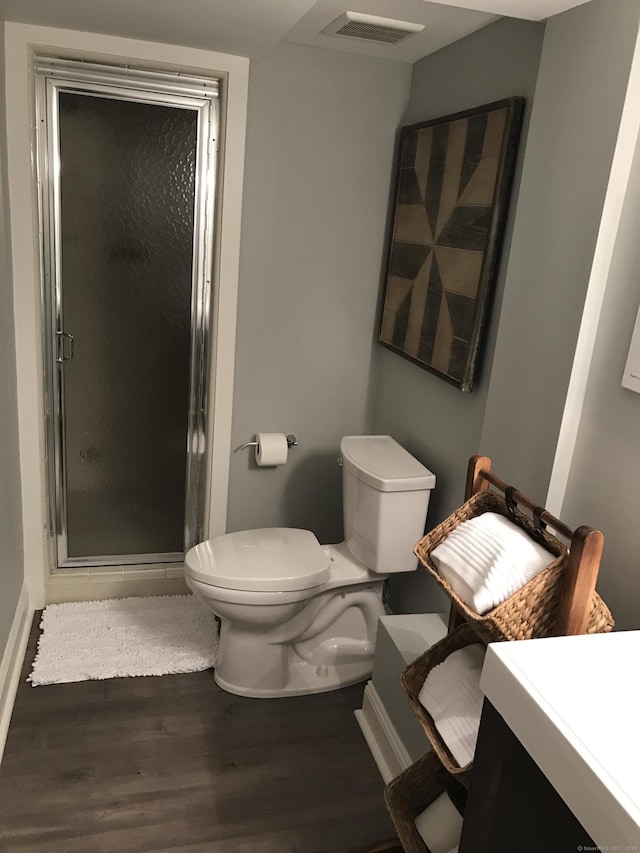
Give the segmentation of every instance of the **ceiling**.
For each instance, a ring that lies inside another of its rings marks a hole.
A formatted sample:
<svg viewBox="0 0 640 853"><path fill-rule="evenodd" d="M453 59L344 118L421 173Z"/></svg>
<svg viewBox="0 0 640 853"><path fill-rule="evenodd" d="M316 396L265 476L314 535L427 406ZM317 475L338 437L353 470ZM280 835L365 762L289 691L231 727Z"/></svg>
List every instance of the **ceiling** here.
<svg viewBox="0 0 640 853"><path fill-rule="evenodd" d="M442 0L294 0L0 0L0 16L6 20L178 44L258 58L282 41L378 56L409 62L413 62L471 33L503 15L539 20L589 1L585 0ZM425 29L394 46L389 46L321 34L322 29L347 10L425 24Z"/></svg>

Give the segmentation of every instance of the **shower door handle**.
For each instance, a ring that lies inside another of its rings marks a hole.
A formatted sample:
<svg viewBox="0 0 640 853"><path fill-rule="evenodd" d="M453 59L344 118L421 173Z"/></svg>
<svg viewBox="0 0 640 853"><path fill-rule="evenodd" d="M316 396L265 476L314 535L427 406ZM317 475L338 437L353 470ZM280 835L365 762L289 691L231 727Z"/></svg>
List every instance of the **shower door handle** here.
<svg viewBox="0 0 640 853"><path fill-rule="evenodd" d="M58 356L57 357L57 362L61 364L73 358L74 354L74 336L63 331L57 331L56 333L61 344ZM69 344L68 351L68 355L65 346L65 340Z"/></svg>

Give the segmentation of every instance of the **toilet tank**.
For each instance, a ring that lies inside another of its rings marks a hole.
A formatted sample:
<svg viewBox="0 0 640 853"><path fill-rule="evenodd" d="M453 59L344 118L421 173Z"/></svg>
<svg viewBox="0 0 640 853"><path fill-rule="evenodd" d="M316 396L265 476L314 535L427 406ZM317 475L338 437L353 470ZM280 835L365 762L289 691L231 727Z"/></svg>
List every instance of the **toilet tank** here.
<svg viewBox="0 0 640 853"><path fill-rule="evenodd" d="M377 436L347 436L342 439L341 448L343 471L343 507L346 545L352 555L374 572L384 574L413 571L418 566L413 550L416 542L423 536L431 489L435 486L436 476L424 466L388 435Z"/></svg>

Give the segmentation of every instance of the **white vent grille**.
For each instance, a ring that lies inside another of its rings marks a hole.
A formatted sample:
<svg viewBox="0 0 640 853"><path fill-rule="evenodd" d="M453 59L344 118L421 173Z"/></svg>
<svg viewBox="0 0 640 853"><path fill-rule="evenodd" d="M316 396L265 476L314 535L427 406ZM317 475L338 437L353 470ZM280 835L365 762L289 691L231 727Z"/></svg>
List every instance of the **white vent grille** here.
<svg viewBox="0 0 640 853"><path fill-rule="evenodd" d="M393 45L424 29L424 25L384 18L353 12L346 12L335 20L327 27L322 32L328 35L334 35L384 44Z"/></svg>

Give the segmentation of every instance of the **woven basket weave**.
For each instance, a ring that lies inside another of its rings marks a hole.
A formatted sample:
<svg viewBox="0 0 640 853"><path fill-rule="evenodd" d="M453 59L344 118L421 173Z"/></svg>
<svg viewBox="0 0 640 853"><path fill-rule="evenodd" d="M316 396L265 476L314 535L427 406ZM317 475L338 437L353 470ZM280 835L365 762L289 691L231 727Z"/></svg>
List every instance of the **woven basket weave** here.
<svg viewBox="0 0 640 853"><path fill-rule="evenodd" d="M441 663L453 652L480 641L479 637L469 625L462 625L430 648L411 663L401 674L401 683L407 695L412 711L422 726L437 756L448 772L466 786L471 769L472 762L462 768L455 758L440 734L430 714L420 702L418 697L427 676L434 667Z"/></svg>
<svg viewBox="0 0 640 853"><path fill-rule="evenodd" d="M484 615L479 615L458 597L446 580L440 576L430 557L431 551L438 545L462 522L487 512L496 512L514 521L533 537L537 532L532 521L516 509L515 516L511 515L502 496L492 491L483 491L475 495L419 541L414 550L415 554L482 638L488 642L504 640L529 639L554 635L568 554L567 546L544 530L544 545L555 558L545 569L506 600ZM608 608L598 594L594 591L586 634L612 631L615 622Z"/></svg>
<svg viewBox="0 0 640 853"><path fill-rule="evenodd" d="M415 819L420 814L443 793L451 786L451 780L435 753L430 751L388 784L385 790L385 801L405 853L431 853L416 829Z"/></svg>

